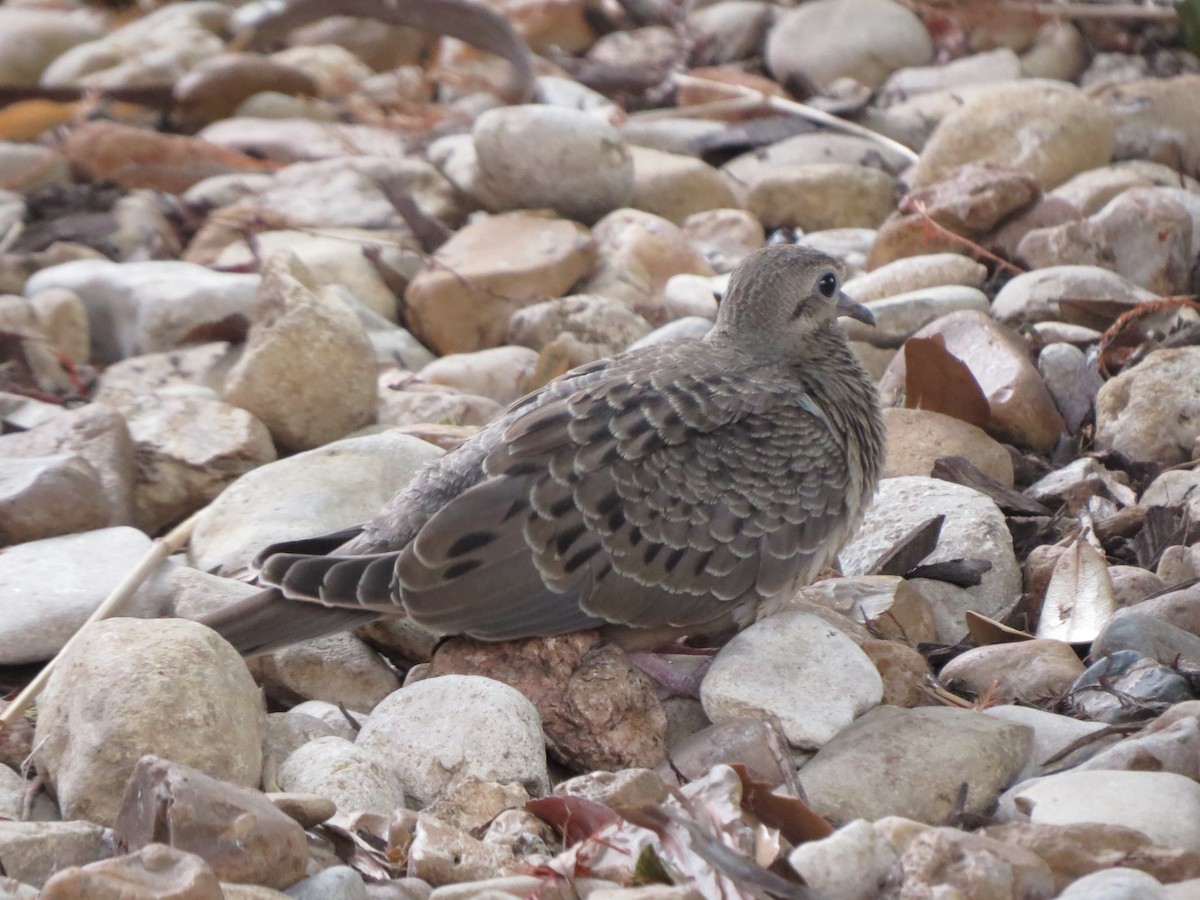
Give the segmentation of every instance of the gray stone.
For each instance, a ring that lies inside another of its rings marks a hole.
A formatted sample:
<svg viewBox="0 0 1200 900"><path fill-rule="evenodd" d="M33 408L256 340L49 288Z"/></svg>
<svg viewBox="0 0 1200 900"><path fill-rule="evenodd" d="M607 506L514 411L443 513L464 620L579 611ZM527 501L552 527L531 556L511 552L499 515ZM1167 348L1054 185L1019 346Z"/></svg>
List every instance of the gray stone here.
<svg viewBox="0 0 1200 900"><path fill-rule="evenodd" d="M881 702L883 685L876 667L848 636L808 612L786 611L762 619L733 638L719 651L701 685L701 698L706 715L715 723L750 715L778 717L790 744L809 749L821 747L861 714Z"/></svg>
<svg viewBox="0 0 1200 900"><path fill-rule="evenodd" d="M1001 722L975 711L941 707L910 709L877 706L841 732L800 769L798 775L810 805L821 814L839 823L862 817L871 821L891 814L937 824L959 809L960 789L966 784L964 812L983 812L990 808L999 794L1024 767L1032 747L1032 730L1023 725Z"/></svg>
<svg viewBox="0 0 1200 900"><path fill-rule="evenodd" d="M121 526L25 543L0 551L0 596L4 603L4 614L0 618L0 664L21 664L48 659L55 654L151 548L151 541L143 532ZM161 566L117 612L125 616L152 617L167 613L171 603L169 576L174 564Z"/></svg>

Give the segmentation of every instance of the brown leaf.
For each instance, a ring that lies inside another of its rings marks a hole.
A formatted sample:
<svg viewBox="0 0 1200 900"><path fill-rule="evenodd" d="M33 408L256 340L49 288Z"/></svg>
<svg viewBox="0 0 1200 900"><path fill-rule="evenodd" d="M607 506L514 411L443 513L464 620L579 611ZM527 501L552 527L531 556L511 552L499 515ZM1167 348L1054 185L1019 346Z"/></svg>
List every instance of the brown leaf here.
<svg viewBox="0 0 1200 900"><path fill-rule="evenodd" d="M1184 508L1180 506L1169 507L1155 506L1147 510L1143 526L1132 541L1138 566L1151 570L1155 569L1163 553L1168 547L1181 544L1186 536L1186 513Z"/></svg>
<svg viewBox="0 0 1200 900"><path fill-rule="evenodd" d="M992 563L986 559L972 558L961 558L917 566L905 573L905 577L914 579L919 578L942 581L961 587L969 587L978 586L982 580L982 576L992 569Z"/></svg>
<svg viewBox="0 0 1200 900"><path fill-rule="evenodd" d="M930 410L952 416L981 428L986 427L990 418L989 402L967 365L947 350L943 336L936 334L929 338L909 338L904 345L906 380L905 387L907 407Z"/></svg>
<svg viewBox="0 0 1200 900"><path fill-rule="evenodd" d="M1138 307L1139 301L1110 298L1059 298L1058 303L1062 319L1066 323L1079 325L1100 331L1105 331L1122 315Z"/></svg>
<svg viewBox="0 0 1200 900"><path fill-rule="evenodd" d="M927 520L901 537L871 566L866 570L865 575L904 575L928 556L936 547L945 518L943 514Z"/></svg>
<svg viewBox="0 0 1200 900"><path fill-rule="evenodd" d="M8 141L32 141L44 132L68 122L77 113L77 104L38 99L31 99L13 104L0 110L0 139ZM11 175L6 176L5 181L15 181Z"/></svg>
<svg viewBox="0 0 1200 900"><path fill-rule="evenodd" d="M743 765L735 764L731 766L742 781L742 807L751 813L767 826L778 829L793 845L830 836L834 830L831 824L801 799L773 793L773 785L753 779Z"/></svg>
<svg viewBox="0 0 1200 900"><path fill-rule="evenodd" d="M255 171L274 171L280 167L198 138L162 134L146 129L101 121L91 121L72 129L63 145L63 150L75 169L90 181L113 181L127 188L146 188L179 194L199 181L215 175Z"/></svg>
<svg viewBox="0 0 1200 900"><path fill-rule="evenodd" d="M1029 640L1033 640L1033 635L1007 625L976 612L969 610L965 613L965 621L969 634L976 645L980 646Z"/></svg>
<svg viewBox="0 0 1200 900"><path fill-rule="evenodd" d="M551 826L562 835L569 844L574 844L609 826L620 822L622 817L605 805L581 797L565 795L553 795L531 800L524 805L526 810Z"/></svg>
<svg viewBox="0 0 1200 900"><path fill-rule="evenodd" d="M991 498L1005 514L1020 516L1049 516L1052 512L1042 504L1007 486L991 478L976 467L967 459L955 456L937 458L931 472L932 477L969 487Z"/></svg>

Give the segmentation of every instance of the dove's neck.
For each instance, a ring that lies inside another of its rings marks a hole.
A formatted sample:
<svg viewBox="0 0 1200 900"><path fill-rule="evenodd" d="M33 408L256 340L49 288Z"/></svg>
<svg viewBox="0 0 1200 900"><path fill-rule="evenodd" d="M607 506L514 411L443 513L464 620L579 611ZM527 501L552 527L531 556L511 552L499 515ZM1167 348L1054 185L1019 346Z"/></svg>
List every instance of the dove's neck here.
<svg viewBox="0 0 1200 900"><path fill-rule="evenodd" d="M849 436L846 449L857 458L852 468L854 475L861 478L868 497L872 494L882 468L886 435L874 381L867 373L850 347L840 327L832 322L815 331L806 343L804 356L795 360L791 367L794 375L806 392L825 414L839 426L838 431Z"/></svg>

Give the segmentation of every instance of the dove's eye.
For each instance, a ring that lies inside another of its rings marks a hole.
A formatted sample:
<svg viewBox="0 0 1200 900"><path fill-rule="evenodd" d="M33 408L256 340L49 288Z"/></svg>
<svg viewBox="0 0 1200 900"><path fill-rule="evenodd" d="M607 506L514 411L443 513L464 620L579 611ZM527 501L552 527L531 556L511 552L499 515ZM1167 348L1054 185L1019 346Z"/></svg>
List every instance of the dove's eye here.
<svg viewBox="0 0 1200 900"><path fill-rule="evenodd" d="M828 299L832 299L837 291L838 287L838 280L835 274L827 272L818 279L817 287L822 296Z"/></svg>

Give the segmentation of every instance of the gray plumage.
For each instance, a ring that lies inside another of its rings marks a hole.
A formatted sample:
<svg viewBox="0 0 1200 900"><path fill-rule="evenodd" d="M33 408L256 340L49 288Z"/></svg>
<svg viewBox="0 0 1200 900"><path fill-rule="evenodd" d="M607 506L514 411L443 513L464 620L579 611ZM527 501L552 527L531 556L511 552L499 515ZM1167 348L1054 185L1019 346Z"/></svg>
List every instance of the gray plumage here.
<svg viewBox="0 0 1200 900"><path fill-rule="evenodd" d="M259 651L347 627L381 614L404 614L441 633L499 641L608 625L685 633L747 623L763 601L787 595L830 561L859 523L882 468L884 431L873 386L850 349L835 317L848 314L870 322L870 314L840 292L840 266L824 254L791 245L761 249L734 271L714 327L705 339L654 345L579 368L518 401L469 441L419 472L376 519L357 530L268 548L260 557L259 581L272 589L205 618L244 651Z"/></svg>

